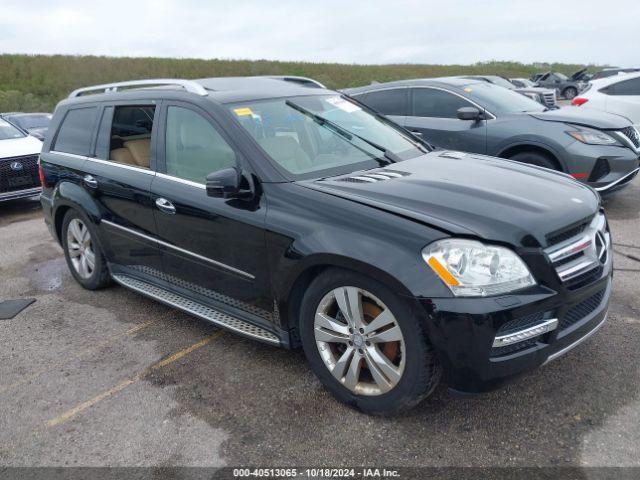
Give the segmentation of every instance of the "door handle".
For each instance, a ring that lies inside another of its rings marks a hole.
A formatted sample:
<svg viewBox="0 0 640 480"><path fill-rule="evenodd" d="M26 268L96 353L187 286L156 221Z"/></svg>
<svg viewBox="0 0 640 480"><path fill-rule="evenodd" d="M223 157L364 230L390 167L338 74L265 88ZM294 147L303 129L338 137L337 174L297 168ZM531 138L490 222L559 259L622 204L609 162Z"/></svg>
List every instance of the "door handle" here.
<svg viewBox="0 0 640 480"><path fill-rule="evenodd" d="M98 187L98 182L93 176L89 175L85 175L83 179L84 184L88 187L94 189Z"/></svg>
<svg viewBox="0 0 640 480"><path fill-rule="evenodd" d="M175 206L168 200L164 198L161 197L156 199L156 206L163 212L169 214L175 214L176 210Z"/></svg>

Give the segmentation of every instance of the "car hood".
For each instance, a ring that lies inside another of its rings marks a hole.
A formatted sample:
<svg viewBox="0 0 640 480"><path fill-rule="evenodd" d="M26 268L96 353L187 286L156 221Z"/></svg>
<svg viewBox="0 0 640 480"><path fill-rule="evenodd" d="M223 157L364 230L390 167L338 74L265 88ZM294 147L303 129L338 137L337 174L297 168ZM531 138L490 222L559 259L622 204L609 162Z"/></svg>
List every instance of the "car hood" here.
<svg viewBox="0 0 640 480"><path fill-rule="evenodd" d="M585 73L587 70L587 68L583 68L573 73L569 78L569 80L574 81L576 81L583 77Z"/></svg>
<svg viewBox="0 0 640 480"><path fill-rule="evenodd" d="M33 136L34 136L39 139L44 139L45 136L48 130L48 127L36 127L38 128L33 128L27 129L28 133Z"/></svg>
<svg viewBox="0 0 640 480"><path fill-rule="evenodd" d="M552 93L555 91L552 89L541 87L519 87L514 89L519 92L531 92L544 94L547 93Z"/></svg>
<svg viewBox="0 0 640 480"><path fill-rule="evenodd" d="M475 236L492 241L505 242L515 246L537 246L546 244L546 234L560 230L595 214L599 207L599 197L591 188L577 182L567 175L502 159L458 152L435 151L428 154L387 167L319 180L298 182L304 186L412 219L452 234ZM396 177L384 179L386 173Z"/></svg>
<svg viewBox="0 0 640 480"><path fill-rule="evenodd" d="M26 136L20 138L0 140L0 159L4 158L28 155L39 154L42 148L43 142L32 136Z"/></svg>
<svg viewBox="0 0 640 480"><path fill-rule="evenodd" d="M608 130L621 129L630 126L630 121L624 117L618 115L591 109L583 108L579 109L574 107L564 107L562 108L543 112L529 113L529 115L540 120L546 121L567 123Z"/></svg>

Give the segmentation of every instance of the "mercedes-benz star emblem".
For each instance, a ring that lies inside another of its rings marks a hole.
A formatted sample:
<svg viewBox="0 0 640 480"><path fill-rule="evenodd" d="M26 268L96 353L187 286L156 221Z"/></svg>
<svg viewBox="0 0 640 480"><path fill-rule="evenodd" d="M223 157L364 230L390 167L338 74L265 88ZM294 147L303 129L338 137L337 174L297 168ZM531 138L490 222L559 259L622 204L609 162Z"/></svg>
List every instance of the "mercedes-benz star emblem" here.
<svg viewBox="0 0 640 480"><path fill-rule="evenodd" d="M23 164L17 161L15 161L10 164L10 168L15 171L21 171L23 168Z"/></svg>
<svg viewBox="0 0 640 480"><path fill-rule="evenodd" d="M599 261L603 264L606 259L606 252L607 254L606 242L603 234L601 231L597 231L595 237L595 243L596 253Z"/></svg>

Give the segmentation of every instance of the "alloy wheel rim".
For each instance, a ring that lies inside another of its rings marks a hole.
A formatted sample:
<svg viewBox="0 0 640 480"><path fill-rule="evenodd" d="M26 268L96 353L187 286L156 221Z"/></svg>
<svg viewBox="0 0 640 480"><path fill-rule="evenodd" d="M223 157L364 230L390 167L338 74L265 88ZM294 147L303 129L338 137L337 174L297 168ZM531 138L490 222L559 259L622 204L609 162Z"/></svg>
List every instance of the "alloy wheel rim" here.
<svg viewBox="0 0 640 480"><path fill-rule="evenodd" d="M72 265L79 276L85 280L91 277L95 268L95 254L90 233L88 228L80 219L74 218L69 223L67 230L67 248Z"/></svg>
<svg viewBox="0 0 640 480"><path fill-rule="evenodd" d="M405 342L401 329L395 317L388 307L371 293L356 287L345 286L334 289L323 297L316 310L314 322L314 334L318 350L326 367L341 384L355 394L372 396L381 395L390 391L398 384L404 371L406 356Z"/></svg>

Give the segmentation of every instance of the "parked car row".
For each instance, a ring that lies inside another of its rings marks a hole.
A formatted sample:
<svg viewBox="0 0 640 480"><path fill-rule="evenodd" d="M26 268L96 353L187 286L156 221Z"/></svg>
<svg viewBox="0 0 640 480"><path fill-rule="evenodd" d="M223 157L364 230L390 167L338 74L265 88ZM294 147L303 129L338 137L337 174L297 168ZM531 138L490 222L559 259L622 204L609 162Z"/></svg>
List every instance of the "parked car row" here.
<svg viewBox="0 0 640 480"><path fill-rule="evenodd" d="M407 80L348 89L344 92L394 121L437 147L500 157L564 172L583 182L587 183L603 194L612 192L629 183L638 173L640 149L638 133L629 120L621 116L592 110L581 111L573 108L549 109L509 89L484 81L458 77Z"/></svg>
<svg viewBox="0 0 640 480"><path fill-rule="evenodd" d="M257 77L138 81L81 88L57 106L40 158L41 198L46 224L63 249L71 274L85 289L105 288L111 281L247 337L285 348L301 346L320 381L340 400L369 413L389 414L410 408L429 395L443 378L456 390L474 392L495 388L514 376L558 358L596 332L605 321L611 292L612 261L611 236L599 194L576 179L607 192L619 187L638 171L639 145L634 145L626 118L604 113L586 114L580 108L549 109L523 95L484 80L452 78L395 82L336 92L310 81ZM486 156L497 153L515 161Z"/></svg>
<svg viewBox="0 0 640 480"><path fill-rule="evenodd" d="M512 81L499 76L491 75L486 75L482 76L469 76L459 77L475 80L482 80L517 92L524 95L549 108L557 108L556 93L554 89L543 88L532 86L518 86Z"/></svg>
<svg viewBox="0 0 640 480"><path fill-rule="evenodd" d="M535 86L547 88L555 89L561 97L571 100L586 87L590 77L587 73L587 68L583 68L575 72L569 77L559 72L550 71L535 75L530 79L534 82Z"/></svg>

